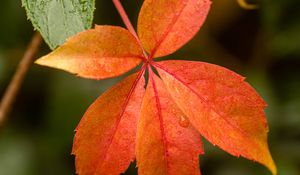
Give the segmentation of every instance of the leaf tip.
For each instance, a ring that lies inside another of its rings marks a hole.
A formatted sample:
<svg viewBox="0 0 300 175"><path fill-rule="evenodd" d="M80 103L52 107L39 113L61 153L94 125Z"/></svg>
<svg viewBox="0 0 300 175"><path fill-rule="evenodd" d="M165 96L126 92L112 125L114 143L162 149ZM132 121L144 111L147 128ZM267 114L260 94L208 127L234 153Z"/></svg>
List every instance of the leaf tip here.
<svg viewBox="0 0 300 175"><path fill-rule="evenodd" d="M267 167L270 171L271 171L272 175L277 175L277 168L275 164L275 163L272 158L271 159L268 164Z"/></svg>
<svg viewBox="0 0 300 175"><path fill-rule="evenodd" d="M45 64L45 60L44 62L45 58L43 57L40 58L34 61L36 62L33 63L44 66Z"/></svg>
<svg viewBox="0 0 300 175"><path fill-rule="evenodd" d="M259 6L255 4L250 4L245 1L247 0L237 0L238 4L243 8L247 10L255 10L259 8Z"/></svg>
<svg viewBox="0 0 300 175"><path fill-rule="evenodd" d="M277 175L277 168L273 159L269 150L270 149L268 149L265 155L260 158L262 159L258 160L257 161L259 162L267 168L269 169L269 170L272 174L273 175Z"/></svg>
<svg viewBox="0 0 300 175"><path fill-rule="evenodd" d="M42 57L36 60L34 63L42 66L53 67L51 68L61 69L59 65L61 63L57 62L60 60L56 60L52 58L51 53L50 54Z"/></svg>
<svg viewBox="0 0 300 175"><path fill-rule="evenodd" d="M43 66L51 66L52 64L51 65L51 60L49 59L49 55L45 55L47 56L44 56L34 61L36 62L33 63Z"/></svg>

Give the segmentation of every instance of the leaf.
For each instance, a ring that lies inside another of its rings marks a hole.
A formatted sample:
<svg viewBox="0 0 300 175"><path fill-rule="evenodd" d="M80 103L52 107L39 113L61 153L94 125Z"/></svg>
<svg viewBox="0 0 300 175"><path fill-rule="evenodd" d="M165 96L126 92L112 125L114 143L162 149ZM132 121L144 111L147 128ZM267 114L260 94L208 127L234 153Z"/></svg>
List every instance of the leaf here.
<svg viewBox="0 0 300 175"><path fill-rule="evenodd" d="M182 61L164 61L156 64L158 71L164 82L168 90L179 107L203 136L212 143L220 147L234 156L240 156L259 162L269 168L276 175L276 168L269 151L267 141L267 137L268 127L264 112L266 105L260 97L250 85L244 82L244 78L233 72L222 67L202 62Z"/></svg>
<svg viewBox="0 0 300 175"><path fill-rule="evenodd" d="M39 31L51 49L53 49L65 42L66 39L75 34L91 27L92 22L93 18L93 12L95 8L95 0L22 0L22 3L26 10L28 18L30 19L35 29Z"/></svg>
<svg viewBox="0 0 300 175"><path fill-rule="evenodd" d="M118 76L133 68L143 61L142 71L131 76L109 90L98 98L86 112L76 130L76 134L74 139L73 152L76 156L76 168L78 175L94 175L101 174L116 175L124 172L136 155L139 175L200 175L198 155L204 152L200 137L203 136L215 145L235 156L241 156L259 162L269 168L274 175L276 174L276 168L269 151L267 141L268 126L264 112L266 105L264 101L250 85L245 82L243 77L222 67L202 62L182 61L172 61L154 62L153 58L164 56L171 54L188 42L197 32L202 25L209 11L211 0L145 0L138 18L138 33L141 41L124 28L109 26L97 26L93 29L82 32L72 37L56 50L37 61L37 63L71 72L85 78L101 79ZM131 29L131 25L123 8L118 0L113 0L127 26ZM149 71L147 88L145 93L143 76L146 66ZM163 81L155 75L151 69L155 67Z"/></svg>
<svg viewBox="0 0 300 175"><path fill-rule="evenodd" d="M121 82L110 89L98 98L89 108L84 115L77 128L72 153L76 155L76 169L78 174L95 174L116 175L125 171L128 167L131 161L133 161L135 157L135 146L137 121L139 116L141 104L144 92L144 79L142 78L143 72L142 70L139 74L133 74Z"/></svg>
<svg viewBox="0 0 300 175"><path fill-rule="evenodd" d="M150 73L150 77L142 105L142 110L140 120L138 125L137 148L137 163L139 175L170 175L174 174L187 175L193 175L200 174L198 155L203 152L203 149L200 137L191 125L183 124L185 125L180 126L180 119L185 118L183 113L179 110L169 95L160 79Z"/></svg>
<svg viewBox="0 0 300 175"><path fill-rule="evenodd" d="M251 10L258 9L258 5L252 4L247 4L249 3L245 0L237 0L238 4L243 8L249 10Z"/></svg>
<svg viewBox="0 0 300 175"><path fill-rule="evenodd" d="M145 0L141 9L138 20L138 33L142 44L146 50L146 51L150 53L150 57L160 57L168 55L176 51L190 40L198 31L202 25L205 20L209 10L211 4L210 0Z"/></svg>
<svg viewBox="0 0 300 175"><path fill-rule="evenodd" d="M82 77L96 79L101 79L113 77L123 74L139 64L143 58L143 52L134 36L124 29L120 27L106 26L98 26L94 29L90 29L80 33L75 36L68 39L67 42L51 53L37 60L36 63L41 65L48 66L64 70L78 75Z"/></svg>

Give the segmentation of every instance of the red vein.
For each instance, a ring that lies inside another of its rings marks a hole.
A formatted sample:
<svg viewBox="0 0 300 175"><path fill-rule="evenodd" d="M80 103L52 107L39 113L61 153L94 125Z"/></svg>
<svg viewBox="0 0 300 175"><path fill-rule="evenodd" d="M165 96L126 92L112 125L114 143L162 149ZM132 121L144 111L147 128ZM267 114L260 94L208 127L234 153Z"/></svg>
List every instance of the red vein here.
<svg viewBox="0 0 300 175"><path fill-rule="evenodd" d="M106 58L113 59L130 59L128 58L135 59L139 59L143 61L146 61L146 58L144 56L134 55L126 55L122 56L103 56L96 58L99 59L108 59ZM77 58L71 57L73 58L64 57L59 59L62 60L68 60L66 61L73 60L77 60Z"/></svg>
<svg viewBox="0 0 300 175"><path fill-rule="evenodd" d="M168 153L168 149L167 140L164 128L164 122L162 116L162 112L160 104L160 102L158 94L157 89L153 76L153 72L150 66L148 66L149 76L149 78L151 78L153 88L156 101L156 106L158 111L158 115L160 124L161 136L163 140L163 146L164 152L165 164L166 170L165 168L166 175L168 174L168 166L169 168L168 158L169 154Z"/></svg>
<svg viewBox="0 0 300 175"><path fill-rule="evenodd" d="M119 125L121 121L121 119L124 114L126 110L126 108L129 103L131 97L138 83L144 74L145 70L147 65L145 64L144 64L139 73L132 86L131 87L129 92L127 96L126 97L124 104L122 107L121 112L116 122L116 125L110 139L110 141L106 148L105 153L102 157L102 159L99 159L98 163L99 161L102 160L102 162L106 159L108 151L115 137L115 135L117 131ZM100 165L99 162L96 168L94 172L94 175L97 171L97 170L100 166Z"/></svg>
<svg viewBox="0 0 300 175"><path fill-rule="evenodd" d="M173 28L175 24L179 19L179 18L181 15L183 11L187 5L188 4L189 0L188 1L188 2L186 2L180 10L177 16L176 14L175 16L172 20L170 24L165 32L162 36L160 40L159 40L157 44L152 51L149 56L149 60L151 61L156 53L158 49L169 34L170 32Z"/></svg>
<svg viewBox="0 0 300 175"><path fill-rule="evenodd" d="M227 123L233 128L239 131L245 138L250 137L250 135L243 130L238 127L233 125L232 123L222 116L219 112L209 105L209 103L201 96L187 84L182 80L174 74L169 71L168 69L161 65L157 63L153 62L153 66L162 70L176 79L180 82L192 92L202 101L204 102L204 104L212 110L218 115ZM255 142L254 143L255 145L259 145Z"/></svg>

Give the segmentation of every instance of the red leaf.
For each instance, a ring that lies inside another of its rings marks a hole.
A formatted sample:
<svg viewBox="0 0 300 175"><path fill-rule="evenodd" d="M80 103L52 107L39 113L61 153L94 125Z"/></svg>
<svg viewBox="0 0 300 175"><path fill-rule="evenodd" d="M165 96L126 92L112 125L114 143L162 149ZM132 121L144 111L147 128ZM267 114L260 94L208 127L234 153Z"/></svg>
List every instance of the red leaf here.
<svg viewBox="0 0 300 175"><path fill-rule="evenodd" d="M267 106L264 102L250 85L244 82L244 78L233 72L222 67L202 62L182 61L164 61L156 64L158 71L166 86L176 103L202 135L212 143L219 146L226 151L236 156L242 155L246 158L257 161L269 168L276 175L276 169L268 148L267 139L268 126L263 109Z"/></svg>
<svg viewBox="0 0 300 175"><path fill-rule="evenodd" d="M48 55L44 56L35 62L41 65L48 66L64 70L78 75L82 77L96 79L101 79L113 77L123 74L136 66L144 59L143 52L134 36L132 35L126 30L120 27L108 26L97 26L95 29L87 30L76 35L67 40L63 45Z"/></svg>
<svg viewBox="0 0 300 175"><path fill-rule="evenodd" d="M121 82L110 89L102 95L92 104L84 115L80 123L77 128L72 153L76 155L76 169L78 174L92 174L115 175L122 173L127 169L131 161L133 161L135 157L135 151L136 129L138 117L140 113L140 108L144 92L144 86L143 71L138 74L133 74Z"/></svg>
<svg viewBox="0 0 300 175"><path fill-rule="evenodd" d="M209 10L211 4L210 0L145 0L140 12L138 22L138 33L143 46L145 47L146 51L150 53L150 57L160 57L168 55L176 51L190 40L198 31L202 25L205 20Z"/></svg>
<svg viewBox="0 0 300 175"><path fill-rule="evenodd" d="M180 120L186 116L179 110L169 95L160 79L152 74L150 72L150 78L142 105L142 110L140 120L138 125L137 148L137 164L139 169L139 175L147 174L148 175L193 175L200 174L198 155L203 152L201 141L199 136L192 126L185 122L180 124Z"/></svg>
<svg viewBox="0 0 300 175"><path fill-rule="evenodd" d="M259 162L269 168L276 175L276 168L269 151L267 141L268 126L264 112L266 105L264 101L250 85L245 82L243 77L222 67L202 62L182 61L166 61L155 63L152 58L168 55L174 52L184 45L195 35L202 25L210 8L211 0L145 0L139 15L138 30L141 42L137 41L135 32L119 0L113 0L121 15L126 25L134 35L119 27L105 26L98 26L94 29L85 31L73 37L55 51L36 62L40 64L65 70L87 78L102 79L120 75L135 67L143 60L144 64L140 73L132 75L100 96L87 111L79 125L74 139L73 152L76 156L76 169L78 174L85 175L116 175L124 172L136 155L140 175L200 175L198 155L203 152L202 144L197 130L212 143L220 147L234 156L241 156ZM149 79L145 94L143 76L145 67L149 67ZM152 73L151 66L156 67L163 81ZM144 46L149 55L145 54L140 45Z"/></svg>

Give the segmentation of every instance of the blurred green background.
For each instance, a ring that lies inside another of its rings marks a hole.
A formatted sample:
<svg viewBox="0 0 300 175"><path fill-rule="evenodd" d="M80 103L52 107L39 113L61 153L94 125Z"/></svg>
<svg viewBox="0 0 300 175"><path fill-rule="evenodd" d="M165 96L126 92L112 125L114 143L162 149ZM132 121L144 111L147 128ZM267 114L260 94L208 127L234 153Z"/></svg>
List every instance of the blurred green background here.
<svg viewBox="0 0 300 175"><path fill-rule="evenodd" d="M167 58L199 60L217 64L231 69L247 77L248 82L262 95L269 105L266 111L270 127L269 138L270 149L277 165L280 175L300 175L300 17L300 0L260 0L260 10L251 11L245 10L239 7L235 0L214 0L210 14L203 28L194 39L180 50ZM82 79L61 71L39 66L33 64L26 78L11 114L6 123L0 130L0 175L58 175L75 174L74 163L74 157L70 155L74 133L73 131L88 106L102 93L122 78L97 81ZM12 0L1 0L0 11L0 92L2 96L33 34L32 24L26 19L25 11L21 6L21 2ZM202 174L207 175L265 175L270 174L265 168L260 165L242 158L235 158L215 147L205 141L206 154L200 157ZM123 25L111 1L107 0L97 0L94 23L98 24ZM123 0L124 6L135 24L143 0ZM38 56L42 56L50 51L47 45L43 44ZM132 164L126 174L136 174L135 164Z"/></svg>

